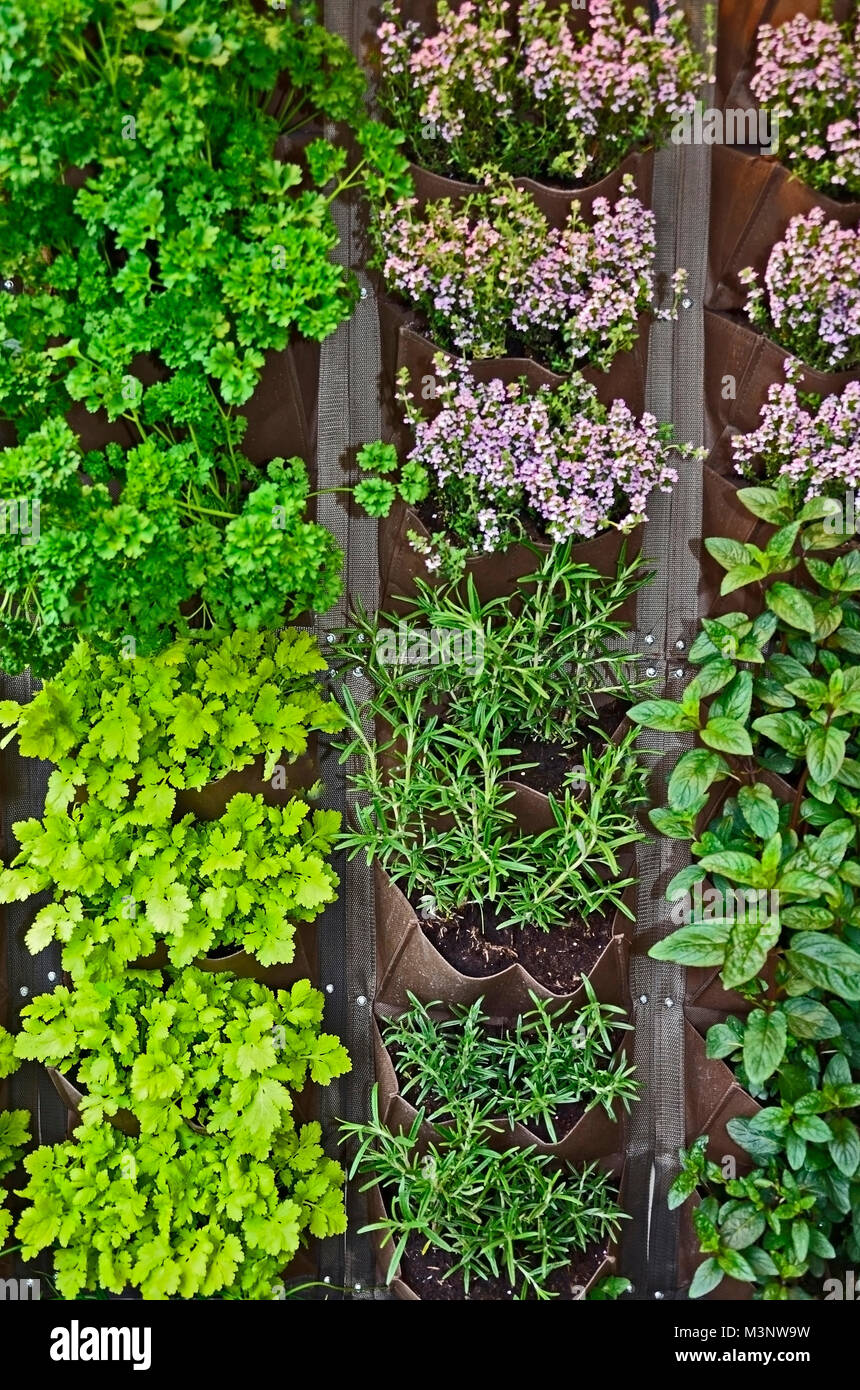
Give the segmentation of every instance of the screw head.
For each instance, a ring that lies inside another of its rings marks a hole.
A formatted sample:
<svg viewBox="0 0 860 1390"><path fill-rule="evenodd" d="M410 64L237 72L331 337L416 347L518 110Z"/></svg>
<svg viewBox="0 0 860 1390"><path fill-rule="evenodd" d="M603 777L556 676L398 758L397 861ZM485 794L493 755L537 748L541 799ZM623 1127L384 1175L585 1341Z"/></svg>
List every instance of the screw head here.
<svg viewBox="0 0 860 1390"><path fill-rule="evenodd" d="M56 980L57 976L55 971L49 971L47 977L48 981L52 983Z"/></svg>
<svg viewBox="0 0 860 1390"><path fill-rule="evenodd" d="M639 1002L644 1005L648 1003L648 997L645 993L639 996Z"/></svg>
<svg viewBox="0 0 860 1390"><path fill-rule="evenodd" d="M664 1298L664 1294L660 1291L656 1291L654 1294L654 1298L657 1300L661 1300Z"/></svg>
<svg viewBox="0 0 860 1390"><path fill-rule="evenodd" d="M326 640L327 644L334 644L336 640L336 637L334 633L328 633L326 636Z"/></svg>
<svg viewBox="0 0 860 1390"><path fill-rule="evenodd" d="M676 679L682 679L685 674L684 670L679 668L674 672Z"/></svg>
<svg viewBox="0 0 860 1390"><path fill-rule="evenodd" d="M330 1284L331 1281L330 1276L324 1276L323 1280L324 1284Z"/></svg>
<svg viewBox="0 0 860 1390"><path fill-rule="evenodd" d="M682 301L682 304L685 309L688 309L692 307L692 301L689 297L685 297Z"/></svg>
<svg viewBox="0 0 860 1390"><path fill-rule="evenodd" d="M648 678L652 678L656 677L657 672L655 667L648 667L646 670L646 675Z"/></svg>
<svg viewBox="0 0 860 1390"><path fill-rule="evenodd" d="M360 297L362 300L366 300L368 296L368 291L366 287L362 286L360 290Z"/></svg>
<svg viewBox="0 0 860 1390"><path fill-rule="evenodd" d="M364 672L361 667L357 667L353 670L352 674L354 678L361 678L364 676Z"/></svg>
<svg viewBox="0 0 860 1390"><path fill-rule="evenodd" d="M686 645L684 639L680 639L675 643L676 650L681 651L685 650Z"/></svg>
<svg viewBox="0 0 860 1390"><path fill-rule="evenodd" d="M655 640L653 634L649 634L644 637L645 645L650 646L654 644Z"/></svg>
<svg viewBox="0 0 860 1390"><path fill-rule="evenodd" d="M363 995L359 995L356 1000L357 1005L360 1007L366 1006L367 1002L367 998Z"/></svg>
<svg viewBox="0 0 860 1390"><path fill-rule="evenodd" d="M329 983L325 985L325 992L328 994L333 994L334 990L334 984Z"/></svg>
<svg viewBox="0 0 860 1390"><path fill-rule="evenodd" d="M22 985L19 989L19 993L22 997L26 997L29 993L29 989L26 985Z"/></svg>
<svg viewBox="0 0 860 1390"><path fill-rule="evenodd" d="M354 1290L357 1292L361 1291L362 1287L361 1283L357 1282L354 1285Z"/></svg>
<svg viewBox="0 0 860 1390"><path fill-rule="evenodd" d="M664 1004L667 1009L670 1009L674 1007L674 1001L669 998L664 999Z"/></svg>

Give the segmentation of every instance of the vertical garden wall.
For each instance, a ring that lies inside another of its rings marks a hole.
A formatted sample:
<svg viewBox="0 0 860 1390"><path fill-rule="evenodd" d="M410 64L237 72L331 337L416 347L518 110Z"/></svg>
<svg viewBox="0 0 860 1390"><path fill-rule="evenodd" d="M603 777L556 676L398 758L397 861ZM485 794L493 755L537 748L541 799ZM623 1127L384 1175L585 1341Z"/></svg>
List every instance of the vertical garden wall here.
<svg viewBox="0 0 860 1390"><path fill-rule="evenodd" d="M849 4L502 3L299 4L10 0L0 7L0 612L3 961L0 970L0 1268L6 1287L60 1300L825 1301L857 1260L860 924L857 478L860 302L857 10Z"/></svg>

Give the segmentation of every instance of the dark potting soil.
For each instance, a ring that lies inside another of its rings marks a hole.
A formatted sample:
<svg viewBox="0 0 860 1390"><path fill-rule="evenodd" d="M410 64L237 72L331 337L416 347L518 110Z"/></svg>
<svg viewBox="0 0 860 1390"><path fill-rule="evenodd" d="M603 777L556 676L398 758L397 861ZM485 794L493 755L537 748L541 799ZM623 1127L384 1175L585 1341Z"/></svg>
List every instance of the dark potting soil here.
<svg viewBox="0 0 860 1390"><path fill-rule="evenodd" d="M402 1276L411 1289L424 1301L464 1301L466 1297L463 1279L460 1273L444 1278L454 1263L454 1258L446 1252L432 1247L424 1252L421 1238L413 1235L407 1244L402 1261ZM566 1269L555 1271L547 1280L546 1287L561 1301L575 1301L580 1295L577 1291L587 1286L606 1258L606 1248L596 1245L577 1257ZM505 1278L482 1281L471 1280L468 1301L513 1301L520 1290L512 1287ZM532 1295L525 1301L538 1301Z"/></svg>
<svg viewBox="0 0 860 1390"><path fill-rule="evenodd" d="M466 976L484 978L496 974L518 963L538 982L555 993L570 994L580 986L582 976L590 971L611 939L613 914L596 914L586 922L576 916L565 926L545 932L533 924L498 928L492 908L484 908L483 918L477 906L471 905L453 918L445 920L422 919L417 904L413 903L424 931L449 964Z"/></svg>
<svg viewBox="0 0 860 1390"><path fill-rule="evenodd" d="M595 751L603 747L621 723L624 716L624 707L620 701L613 701L589 717L579 742L571 748L530 739L522 740L519 755L511 759L511 764L532 763L537 766L513 774L512 780L542 793L556 795L563 791L566 778L570 772L582 765L584 750Z"/></svg>

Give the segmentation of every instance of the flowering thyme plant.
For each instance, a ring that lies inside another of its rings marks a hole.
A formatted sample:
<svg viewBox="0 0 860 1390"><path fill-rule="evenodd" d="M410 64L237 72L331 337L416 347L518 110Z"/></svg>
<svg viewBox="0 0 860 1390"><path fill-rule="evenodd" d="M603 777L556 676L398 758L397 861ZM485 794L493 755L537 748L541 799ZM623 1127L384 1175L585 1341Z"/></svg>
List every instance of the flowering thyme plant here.
<svg viewBox="0 0 860 1390"><path fill-rule="evenodd" d="M779 109L781 159L810 186L836 196L860 198L860 14L852 24L839 25L829 19L830 4L821 6L826 17L816 21L802 14L777 28L766 24L760 27L756 67L750 85L761 106Z"/></svg>
<svg viewBox="0 0 860 1390"><path fill-rule="evenodd" d="M379 32L381 104L407 136L407 145L416 161L440 173L467 178L488 161L512 175L591 182L603 176L632 150L664 137L673 122L692 109L695 89L703 79L682 12L671 0L660 0L653 28L644 7L629 21L619 0L590 0L588 28L574 33L569 27L567 8L552 9L542 0L528 0L520 6L515 34L507 0L454 4L439 0L437 32L429 36L416 21L403 21L397 0L386 0Z"/></svg>
<svg viewBox="0 0 860 1390"><path fill-rule="evenodd" d="M860 365L860 230L844 229L836 220L828 220L823 209L815 208L806 216L796 216L790 223L783 241L773 248L762 285L758 283L758 274L750 267L740 273L741 284L751 287L746 306L751 323L767 332L786 349L812 367L824 371L847 370Z"/></svg>
<svg viewBox="0 0 860 1390"><path fill-rule="evenodd" d="M430 569L441 568L446 578L458 578L468 553L502 551L519 540L588 540L611 527L626 532L646 519L647 498L656 487L668 491L679 475L672 463L672 426L661 426L651 414L638 421L622 400L605 407L590 384L577 374L555 391L546 386L531 395L524 383L475 382L463 364L451 364L440 354L435 360L439 413L429 421L408 393L408 370L400 374L400 397L416 440L405 467L422 473L443 527L428 543L413 535L414 547L430 552ZM384 502L386 515L395 496L394 483L377 481L372 500ZM698 452L689 446L677 450L680 457L696 457ZM377 458L380 446L369 446Z"/></svg>
<svg viewBox="0 0 860 1390"><path fill-rule="evenodd" d="M804 397L798 390L800 365L789 358L785 364L787 382L771 385L758 430L731 440L736 470L749 478L786 479L803 503L821 495L838 497L860 486L860 383L850 383L842 394L829 396L819 403L816 398Z"/></svg>
<svg viewBox="0 0 860 1390"><path fill-rule="evenodd" d="M638 318L652 306L655 245L655 216L634 196L635 186L628 175L614 208L605 197L594 201L592 223L586 223L576 202L564 229L551 229L529 194L502 178L457 202L447 197L418 209L417 199L404 200L380 209L377 222L378 259L388 286L426 313L432 335L442 346L469 356L490 358L526 352L548 362L557 371L569 371L582 360L604 371L618 352L631 348L638 337ZM686 280L679 271L672 284L677 298Z"/></svg>

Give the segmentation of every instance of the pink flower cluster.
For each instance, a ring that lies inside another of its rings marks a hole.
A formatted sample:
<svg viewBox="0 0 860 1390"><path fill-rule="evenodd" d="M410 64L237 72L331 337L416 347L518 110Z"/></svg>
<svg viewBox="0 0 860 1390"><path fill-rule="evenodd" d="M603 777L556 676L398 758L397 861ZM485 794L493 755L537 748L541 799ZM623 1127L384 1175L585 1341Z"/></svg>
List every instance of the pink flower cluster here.
<svg viewBox="0 0 860 1390"><path fill-rule="evenodd" d="M652 27L643 8L632 23L627 23L617 0L588 0L589 33L585 35L571 32L565 6L549 8L545 0L524 0L519 15L524 54L523 77L534 103L541 109L548 107L562 116L569 172L581 178L593 163L597 143L612 143L617 157L647 138L654 127L672 123L694 109L696 89L705 79L687 39L685 15L673 0L659 0L657 17Z"/></svg>
<svg viewBox="0 0 860 1390"><path fill-rule="evenodd" d="M431 331L440 345L474 357L495 357L526 350L563 373L581 361L605 370L618 352L631 347L637 338L639 317L652 306L655 241L655 217L633 194L632 180L625 180L623 194L613 209L605 198L595 201L593 224L585 223L575 202L565 229L550 229L530 195L503 179L458 204L444 198L417 211L417 200L408 200L382 210L378 217L380 261L387 284L427 314Z"/></svg>
<svg viewBox="0 0 860 1390"><path fill-rule="evenodd" d="M751 288L746 308L752 322L770 332L782 346L811 366L824 370L844 370L860 364L860 229L843 228L837 220L828 220L823 209L815 208L806 217L798 216L791 220L784 240L773 248L765 274L765 285L757 284L758 274L750 268L741 273L741 282Z"/></svg>
<svg viewBox="0 0 860 1390"><path fill-rule="evenodd" d="M860 485L860 383L850 383L842 393L826 397L817 408L804 403L798 389L801 368L790 359L785 364L787 382L771 386L758 430L732 440L736 471L748 477L786 478L796 486L803 502L819 496L838 496Z"/></svg>
<svg viewBox="0 0 860 1390"><path fill-rule="evenodd" d="M860 13L853 28L827 20L814 20L802 14L780 26L762 25L759 31L757 59L750 86L761 106L780 113L780 157L812 186L839 195L860 196L860 131L857 126L860 103Z"/></svg>
<svg viewBox="0 0 860 1390"><path fill-rule="evenodd" d="M651 301L656 250L656 225L654 215L633 195L631 182L613 209L605 197L595 200L592 226L582 223L576 206L564 229L550 229L544 250L532 263L514 303L512 325L527 339L533 339L536 330L561 343L561 351L548 349L550 360L563 368L584 358L594 365L607 366L618 351L633 344L637 319Z"/></svg>
<svg viewBox="0 0 860 1390"><path fill-rule="evenodd" d="M624 402L617 399L607 411L585 379L575 376L555 392L546 386L531 395L523 383L475 382L463 363L452 367L437 356L439 414L428 421L406 395L402 397L417 440L408 458L427 469L450 530L473 548L493 552L525 534L524 518L530 518L538 531L555 541L592 538L612 526L626 532L646 519L647 500L654 489L670 490L679 475L670 461L674 449L653 415L637 420ZM678 451L684 457L696 452L686 448Z"/></svg>

